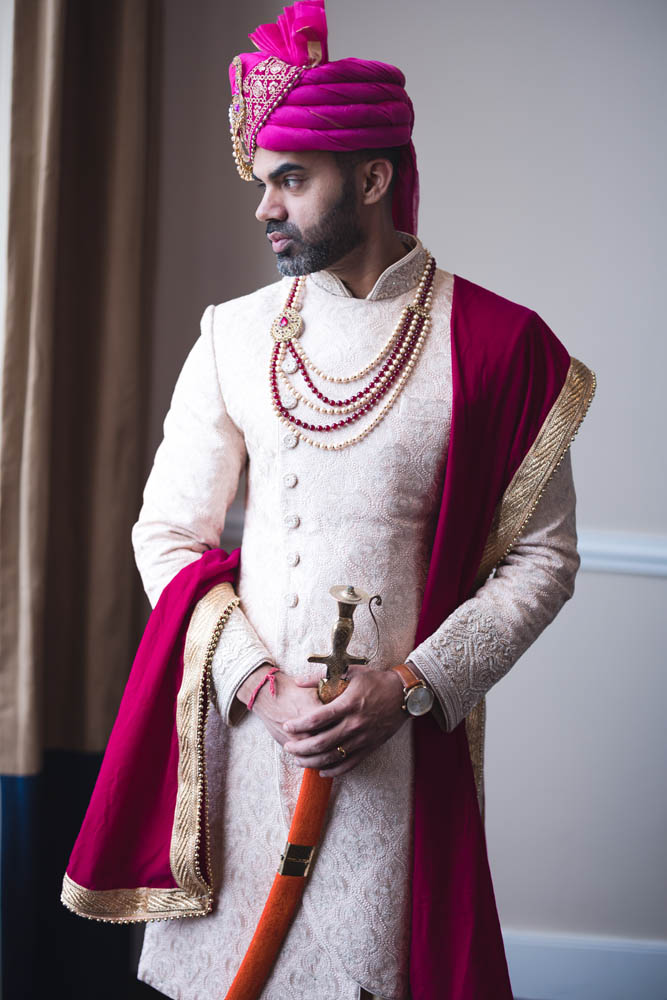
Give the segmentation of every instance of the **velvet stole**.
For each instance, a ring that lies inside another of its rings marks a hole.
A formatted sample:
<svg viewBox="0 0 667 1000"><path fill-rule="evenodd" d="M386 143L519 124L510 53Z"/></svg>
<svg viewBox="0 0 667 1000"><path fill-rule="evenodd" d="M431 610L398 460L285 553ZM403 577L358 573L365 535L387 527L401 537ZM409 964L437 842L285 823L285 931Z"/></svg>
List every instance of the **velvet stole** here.
<svg viewBox="0 0 667 1000"><path fill-rule="evenodd" d="M451 319L451 342L453 395L451 432L439 514L415 642L423 642L472 592L497 504L534 442L565 382L570 360L566 350L537 314L455 275ZM415 770L413 822L413 868L410 979L412 1000L511 1000L512 994L488 861L485 838L464 722L445 734L429 716L415 722L413 729Z"/></svg>

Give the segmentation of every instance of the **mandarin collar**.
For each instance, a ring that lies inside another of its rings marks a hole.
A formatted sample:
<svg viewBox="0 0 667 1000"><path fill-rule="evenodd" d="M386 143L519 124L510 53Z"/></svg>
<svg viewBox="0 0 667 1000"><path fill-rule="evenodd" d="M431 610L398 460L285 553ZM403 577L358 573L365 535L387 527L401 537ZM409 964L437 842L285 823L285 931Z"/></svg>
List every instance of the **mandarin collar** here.
<svg viewBox="0 0 667 1000"><path fill-rule="evenodd" d="M366 297L366 301L392 298L410 290L418 284L427 260L427 252L418 238L407 233L399 232L400 240L409 248L408 253L385 269L376 281L373 287ZM355 298L339 277L327 270L320 270L309 275L309 279L318 287L331 294L351 298Z"/></svg>

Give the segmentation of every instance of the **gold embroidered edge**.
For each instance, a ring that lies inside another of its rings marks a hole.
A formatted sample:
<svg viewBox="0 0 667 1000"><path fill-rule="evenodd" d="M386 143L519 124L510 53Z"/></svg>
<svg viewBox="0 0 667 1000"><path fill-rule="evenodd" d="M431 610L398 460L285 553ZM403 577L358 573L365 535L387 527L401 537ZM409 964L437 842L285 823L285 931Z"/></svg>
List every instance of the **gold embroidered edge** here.
<svg viewBox="0 0 667 1000"><path fill-rule="evenodd" d="M63 881L61 900L66 907L77 915L101 922L124 923L135 923L202 916L210 912L211 904L209 896L191 897L178 888L172 889L144 887L132 889L92 890L79 885L66 874Z"/></svg>
<svg viewBox="0 0 667 1000"><path fill-rule="evenodd" d="M497 506L489 535L487 539L474 586L475 591L481 585L513 547L532 516L549 482L564 458L586 415L596 391L596 375L577 359L571 358L566 379L533 444L524 458Z"/></svg>
<svg viewBox="0 0 667 1000"><path fill-rule="evenodd" d="M498 504L476 578L474 590L478 589L515 544L532 516L550 480L567 453L587 413L596 391L597 382L595 374L576 358L571 358L565 381L536 438ZM484 820L484 756L486 709L486 699L482 698L465 719L466 731L482 820Z"/></svg>
<svg viewBox="0 0 667 1000"><path fill-rule="evenodd" d="M473 708L465 718L465 726L480 812L483 824L485 815L484 764L485 724L486 718L486 700L484 696Z"/></svg>
<svg viewBox="0 0 667 1000"><path fill-rule="evenodd" d="M241 603L237 596L230 601L231 584L223 583L212 588L196 605L187 630L184 654L184 674L177 698L176 718L179 746L177 799L170 848L170 866L178 888L139 887L132 889L94 890L81 886L65 873L61 895L61 902L76 915L103 922L134 923L204 916L211 911L213 903L212 889L198 861L203 851L207 872L211 871L211 861L205 753L205 731L211 695L211 664L222 630L234 608ZM201 816L204 820L204 841L202 845ZM220 613L221 596L226 604Z"/></svg>
<svg viewBox="0 0 667 1000"><path fill-rule="evenodd" d="M197 604L190 619L185 642L183 679L177 697L176 720L179 748L177 797L170 849L170 865L174 879L187 894L195 898L212 891L206 876L201 870L200 861L203 853L206 870L210 873L210 844L205 752L205 735L211 691L211 663L221 632L232 611L240 602L238 598L229 601L230 583L215 585ZM220 613L221 600L227 602Z"/></svg>

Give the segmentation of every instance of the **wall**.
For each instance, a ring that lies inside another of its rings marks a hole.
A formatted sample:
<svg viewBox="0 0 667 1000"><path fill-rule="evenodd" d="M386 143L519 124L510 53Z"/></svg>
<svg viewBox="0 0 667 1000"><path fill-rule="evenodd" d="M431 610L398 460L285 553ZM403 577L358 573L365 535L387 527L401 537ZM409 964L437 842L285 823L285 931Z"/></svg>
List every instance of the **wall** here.
<svg viewBox="0 0 667 1000"><path fill-rule="evenodd" d="M667 760L665 644L667 464L664 460L663 380L667 361L662 296L665 268L665 36L667 8L662 2L483 0L456 4L415 0L410 5L363 0L329 0L331 58L355 54L397 63L404 69L417 114L415 133L422 183L421 237L440 265L536 309L574 353L597 371L599 393L573 449L582 549L590 567L594 550L610 572L581 572L574 600L489 697L487 760L489 854L516 987L526 996L663 997L649 969L665 970L667 931L664 766ZM261 226L252 218L257 192L237 179L227 135L227 63L256 24L274 17L281 5L252 2L242 8L203 1L167 0L160 231L151 436L154 447L175 378L207 304L244 293L276 277ZM582 954L594 970L582 972Z"/></svg>
<svg viewBox="0 0 667 1000"><path fill-rule="evenodd" d="M161 439L161 427L175 381L186 354L198 336L200 319L207 305L250 292L278 277L262 226L254 218L256 188L240 180L231 153L228 118L229 96L228 64L235 53L247 47L248 17L268 20L273 14L273 5L253 2L242 15L240 5L198 0L195 4L177 0L164 0L164 54L159 158L160 162L157 261L154 313L153 381L151 395L150 456Z"/></svg>

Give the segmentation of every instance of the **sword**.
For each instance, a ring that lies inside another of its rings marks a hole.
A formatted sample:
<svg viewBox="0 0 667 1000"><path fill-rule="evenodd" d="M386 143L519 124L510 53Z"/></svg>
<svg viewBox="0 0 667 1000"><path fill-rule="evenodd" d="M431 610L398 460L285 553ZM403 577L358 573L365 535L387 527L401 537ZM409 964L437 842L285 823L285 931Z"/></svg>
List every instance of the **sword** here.
<svg viewBox="0 0 667 1000"><path fill-rule="evenodd" d="M306 768L304 773L286 845L270 892L251 942L225 1000L258 1000L271 971L298 907L311 869L314 855L323 827L333 779L320 776L318 769ZM379 627L371 606L374 601L380 606L382 602L380 595L370 596L361 589L346 585L330 587L329 592L338 603L338 618L332 629L332 651L328 654L311 654L307 662L326 664L326 677L319 681L318 695L325 705L341 695L349 683L347 676L349 665L366 664L376 655L379 648ZM376 648L371 656L354 656L346 651L354 631L353 615L356 605L367 603L376 628Z"/></svg>

